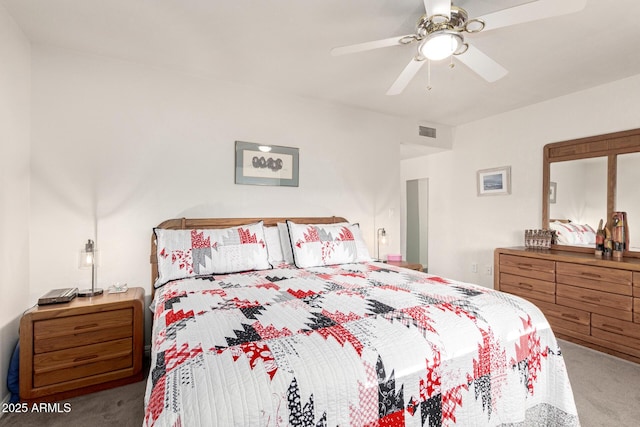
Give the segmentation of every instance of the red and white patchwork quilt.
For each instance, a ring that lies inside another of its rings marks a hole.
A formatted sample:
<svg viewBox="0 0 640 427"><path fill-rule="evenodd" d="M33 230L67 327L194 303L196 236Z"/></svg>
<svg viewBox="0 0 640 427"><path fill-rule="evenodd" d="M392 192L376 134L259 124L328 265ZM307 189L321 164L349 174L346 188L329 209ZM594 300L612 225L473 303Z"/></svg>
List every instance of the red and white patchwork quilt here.
<svg viewBox="0 0 640 427"><path fill-rule="evenodd" d="M536 307L521 298L485 288L379 263L358 263L302 269L284 268L172 281L156 291L151 367L145 398L145 426L477 426L522 425L574 426L580 425L562 354L546 319Z"/></svg>

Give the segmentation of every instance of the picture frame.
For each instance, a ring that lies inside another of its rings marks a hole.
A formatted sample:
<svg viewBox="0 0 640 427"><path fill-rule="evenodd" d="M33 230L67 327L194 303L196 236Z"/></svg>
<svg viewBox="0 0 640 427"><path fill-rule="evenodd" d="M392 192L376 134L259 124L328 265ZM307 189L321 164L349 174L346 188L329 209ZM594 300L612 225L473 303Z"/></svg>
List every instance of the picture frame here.
<svg viewBox="0 0 640 427"><path fill-rule="evenodd" d="M479 170L477 172L477 192L478 196L501 195L506 195L511 194L511 166L504 166L495 168Z"/></svg>
<svg viewBox="0 0 640 427"><path fill-rule="evenodd" d="M282 186L299 187L299 148L262 144L240 141L235 141L235 184Z"/></svg>
<svg viewBox="0 0 640 427"><path fill-rule="evenodd" d="M557 193L557 183L555 182L550 182L549 195L549 202L550 204L554 204L556 203Z"/></svg>

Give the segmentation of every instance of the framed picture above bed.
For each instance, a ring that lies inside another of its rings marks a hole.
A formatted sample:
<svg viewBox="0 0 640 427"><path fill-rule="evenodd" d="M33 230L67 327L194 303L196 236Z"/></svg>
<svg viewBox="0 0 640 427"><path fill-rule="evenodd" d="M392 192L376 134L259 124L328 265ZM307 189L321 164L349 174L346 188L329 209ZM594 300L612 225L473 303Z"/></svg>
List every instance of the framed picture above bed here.
<svg viewBox="0 0 640 427"><path fill-rule="evenodd" d="M274 145L268 145L239 141L235 141L235 184L286 186L292 186L297 187L299 182L298 178L299 172L299 152L298 148L286 147Z"/></svg>
<svg viewBox="0 0 640 427"><path fill-rule="evenodd" d="M511 167L509 166L480 170L477 171L477 188L478 196L497 195L504 195L511 194Z"/></svg>

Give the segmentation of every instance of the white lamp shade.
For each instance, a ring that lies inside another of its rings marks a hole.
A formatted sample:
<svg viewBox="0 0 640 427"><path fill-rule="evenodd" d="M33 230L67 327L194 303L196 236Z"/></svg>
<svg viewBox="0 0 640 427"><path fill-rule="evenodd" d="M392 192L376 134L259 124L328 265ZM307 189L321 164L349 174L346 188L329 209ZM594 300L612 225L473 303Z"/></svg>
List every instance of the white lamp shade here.
<svg viewBox="0 0 640 427"><path fill-rule="evenodd" d="M79 267L83 269L86 268L90 268L97 264L97 257L98 253L95 246L94 242L91 240L89 240L80 253L79 262Z"/></svg>
<svg viewBox="0 0 640 427"><path fill-rule="evenodd" d="M435 32L429 35L422 43L419 48L421 54L430 60L437 61L449 57L459 49L463 42L461 37L457 32L442 30L444 31Z"/></svg>
<svg viewBox="0 0 640 427"><path fill-rule="evenodd" d="M85 252L83 251L81 255L81 267L82 267L86 268L91 267L94 262L95 258L95 254L92 252Z"/></svg>

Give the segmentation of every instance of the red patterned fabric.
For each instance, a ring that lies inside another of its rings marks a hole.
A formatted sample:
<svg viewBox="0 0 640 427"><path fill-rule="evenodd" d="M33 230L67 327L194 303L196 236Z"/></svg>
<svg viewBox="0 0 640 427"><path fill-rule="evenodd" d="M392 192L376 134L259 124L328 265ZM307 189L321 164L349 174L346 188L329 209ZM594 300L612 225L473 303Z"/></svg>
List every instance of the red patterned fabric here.
<svg viewBox="0 0 640 427"><path fill-rule="evenodd" d="M302 269L286 268L171 281L156 293L152 349L152 366L145 396L145 426L446 426L455 425L474 426L522 425L579 426L576 410L562 355L546 319L536 307L520 298L478 286L378 263L358 263Z"/></svg>
<svg viewBox="0 0 640 427"><path fill-rule="evenodd" d="M154 229L157 245L157 252L158 278L154 286L159 287L171 280L210 274L221 274L253 270L271 269L270 263L264 236L264 230L262 222L242 226L219 229L189 230Z"/></svg>

